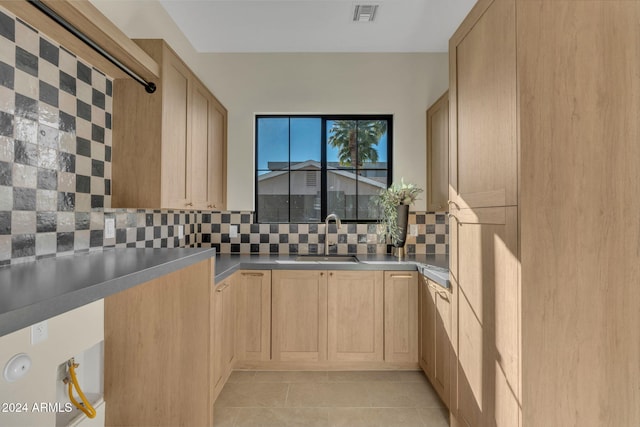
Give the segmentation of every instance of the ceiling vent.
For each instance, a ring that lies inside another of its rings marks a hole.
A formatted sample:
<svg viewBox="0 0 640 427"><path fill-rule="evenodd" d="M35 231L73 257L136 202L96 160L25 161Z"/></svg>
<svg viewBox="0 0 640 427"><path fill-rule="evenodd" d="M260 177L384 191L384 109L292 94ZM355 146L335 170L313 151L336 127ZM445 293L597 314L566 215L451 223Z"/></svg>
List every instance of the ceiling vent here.
<svg viewBox="0 0 640 427"><path fill-rule="evenodd" d="M355 5L353 17L353 22L370 22L374 21L378 7L378 5Z"/></svg>

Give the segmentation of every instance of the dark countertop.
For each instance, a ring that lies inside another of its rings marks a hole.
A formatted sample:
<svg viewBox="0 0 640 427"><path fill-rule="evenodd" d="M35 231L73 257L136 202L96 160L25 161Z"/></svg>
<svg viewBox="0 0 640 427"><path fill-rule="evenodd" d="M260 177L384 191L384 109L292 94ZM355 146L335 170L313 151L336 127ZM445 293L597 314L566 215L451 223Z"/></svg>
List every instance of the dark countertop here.
<svg viewBox="0 0 640 427"><path fill-rule="evenodd" d="M448 255L408 255L401 261L391 255L363 254L356 255L361 262L355 263L324 263L293 262L297 255L261 255L217 254L215 268L215 283L220 282L238 270L264 269L269 270L283 269L288 270L315 270L319 269L328 270L393 270L418 271L440 285L449 288Z"/></svg>
<svg viewBox="0 0 640 427"><path fill-rule="evenodd" d="M418 271L444 287L449 287L448 255L410 255L401 261L390 255L358 255L359 263L321 262L293 262L297 255L255 255L215 254L214 248L178 248L173 249L117 249L52 258L0 268L0 337L7 334L162 276L215 256L215 282L220 282L237 270L265 269L270 270L284 269L289 270L373 270Z"/></svg>
<svg viewBox="0 0 640 427"><path fill-rule="evenodd" d="M118 249L86 253L47 259L0 268L0 336L2 336L92 302L215 256L215 248L177 248L175 249Z"/></svg>

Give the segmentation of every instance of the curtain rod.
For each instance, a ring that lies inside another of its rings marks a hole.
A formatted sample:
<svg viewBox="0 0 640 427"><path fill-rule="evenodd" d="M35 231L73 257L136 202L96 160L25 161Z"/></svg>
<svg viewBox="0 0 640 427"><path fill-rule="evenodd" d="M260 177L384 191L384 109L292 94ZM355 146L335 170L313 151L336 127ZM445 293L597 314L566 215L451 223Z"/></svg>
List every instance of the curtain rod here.
<svg viewBox="0 0 640 427"><path fill-rule="evenodd" d="M148 82L141 77L118 60L93 41L46 5L39 0L26 0L31 4L63 27L117 67L136 81L145 87L146 92L153 93L156 91L156 85L152 82Z"/></svg>

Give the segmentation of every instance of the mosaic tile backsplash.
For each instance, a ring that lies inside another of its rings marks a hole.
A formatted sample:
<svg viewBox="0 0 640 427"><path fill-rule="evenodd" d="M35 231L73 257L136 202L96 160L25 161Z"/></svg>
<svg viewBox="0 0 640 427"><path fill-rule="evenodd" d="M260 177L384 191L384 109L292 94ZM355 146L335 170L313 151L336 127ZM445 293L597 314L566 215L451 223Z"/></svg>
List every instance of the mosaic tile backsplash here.
<svg viewBox="0 0 640 427"><path fill-rule="evenodd" d="M200 233L198 237L198 244L202 246L213 246L221 253L250 253L311 254L324 252L324 240L325 224L263 224L253 223L253 212L232 211L207 213L202 214ZM417 226L417 236L407 235L405 249L408 254L448 254L448 219L445 213L409 212L409 224ZM379 254L390 253L390 246L380 240L377 231L378 224L343 224L340 231L333 222L329 227L328 239L331 244L329 252L340 254L354 253L359 254ZM232 225L236 225L237 237L230 237L230 229Z"/></svg>
<svg viewBox="0 0 640 427"><path fill-rule="evenodd" d="M112 107L112 79L0 7L0 266L36 260L40 258L113 248L169 248L187 246L215 247L220 253L316 253L324 251L324 224L253 224L253 212L214 212L157 210L111 209ZM406 248L408 253L448 253L447 218L441 213L411 212L408 222L417 225L418 236L408 236ZM329 249L331 253L388 253L390 247L378 239L375 224L344 224L339 231L331 223L329 240L337 244ZM115 237L107 239L104 235L104 222L113 217L116 227ZM238 237L229 237L232 224L237 226ZM178 238L181 230L185 237Z"/></svg>

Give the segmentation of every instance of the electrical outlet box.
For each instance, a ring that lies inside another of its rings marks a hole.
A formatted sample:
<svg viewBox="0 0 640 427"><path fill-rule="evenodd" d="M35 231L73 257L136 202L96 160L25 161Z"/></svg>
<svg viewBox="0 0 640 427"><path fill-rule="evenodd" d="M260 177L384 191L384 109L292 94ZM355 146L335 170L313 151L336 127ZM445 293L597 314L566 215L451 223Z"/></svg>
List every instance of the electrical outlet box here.
<svg viewBox="0 0 640 427"><path fill-rule="evenodd" d="M410 227L410 235L416 237L418 234L418 225L416 224L411 224Z"/></svg>
<svg viewBox="0 0 640 427"><path fill-rule="evenodd" d="M184 227L183 225L179 225L178 228L178 237L179 239L183 239L184 237Z"/></svg>
<svg viewBox="0 0 640 427"><path fill-rule="evenodd" d="M229 230L229 237L232 238L237 238L238 236L238 226L236 225L230 225Z"/></svg>
<svg viewBox="0 0 640 427"><path fill-rule="evenodd" d="M48 338L48 321L43 321L38 323L31 326L31 344L34 345L44 341Z"/></svg>
<svg viewBox="0 0 640 427"><path fill-rule="evenodd" d="M63 381L68 375L68 368L67 361L65 361L65 362L59 365L57 369L57 380L59 381Z"/></svg>
<svg viewBox="0 0 640 427"><path fill-rule="evenodd" d="M115 219L113 218L105 218L104 231L104 238L106 239L110 239L115 238Z"/></svg>

